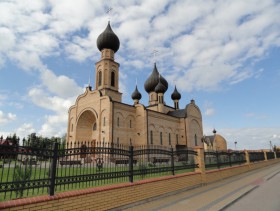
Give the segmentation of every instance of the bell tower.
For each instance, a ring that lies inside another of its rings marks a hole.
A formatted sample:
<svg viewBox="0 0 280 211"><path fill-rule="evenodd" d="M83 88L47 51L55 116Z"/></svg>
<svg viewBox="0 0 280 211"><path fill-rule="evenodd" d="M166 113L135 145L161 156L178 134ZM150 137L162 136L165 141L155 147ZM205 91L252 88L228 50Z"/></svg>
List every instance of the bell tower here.
<svg viewBox="0 0 280 211"><path fill-rule="evenodd" d="M113 31L110 25L109 21L106 29L98 36L97 41L97 46L101 53L101 60L96 63L95 76L95 89L101 91L102 95L106 95L112 98L113 101L121 102L122 93L119 92L119 63L114 61L114 54L118 51L120 43L118 37Z"/></svg>

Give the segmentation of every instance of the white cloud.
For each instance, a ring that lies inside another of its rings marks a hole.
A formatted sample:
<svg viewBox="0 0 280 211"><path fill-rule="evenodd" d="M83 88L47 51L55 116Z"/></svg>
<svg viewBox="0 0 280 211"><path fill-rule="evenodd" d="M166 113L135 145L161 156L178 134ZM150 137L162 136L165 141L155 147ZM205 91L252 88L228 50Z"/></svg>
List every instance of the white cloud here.
<svg viewBox="0 0 280 211"><path fill-rule="evenodd" d="M244 116L248 118L250 118L258 120L263 120L268 118L268 116L263 114L250 113L246 113Z"/></svg>
<svg viewBox="0 0 280 211"><path fill-rule="evenodd" d="M219 129L218 133L225 137L228 142L228 147L234 149L234 142L237 141L237 148L240 149L269 149L270 145L270 141L272 141L272 144L275 145L280 146L280 133L279 128L223 128Z"/></svg>
<svg viewBox="0 0 280 211"><path fill-rule="evenodd" d="M16 120L16 114L10 113L10 112L6 114L2 111L0 109L0 124L5 124L9 122L13 122L12 121Z"/></svg>
<svg viewBox="0 0 280 211"><path fill-rule="evenodd" d="M47 87L48 91L59 97L67 98L68 97L75 97L83 92L83 89L77 85L77 83L72 79L64 75L57 76L51 71L47 69L45 69L41 71L41 80L43 85Z"/></svg>
<svg viewBox="0 0 280 211"><path fill-rule="evenodd" d="M213 116L215 113L215 109L213 108L208 108L206 109L204 114L207 116Z"/></svg>
<svg viewBox="0 0 280 211"><path fill-rule="evenodd" d="M16 131L17 136L19 136L22 140L25 136L25 138L32 133L36 132L34 128L32 123L25 123L19 127Z"/></svg>

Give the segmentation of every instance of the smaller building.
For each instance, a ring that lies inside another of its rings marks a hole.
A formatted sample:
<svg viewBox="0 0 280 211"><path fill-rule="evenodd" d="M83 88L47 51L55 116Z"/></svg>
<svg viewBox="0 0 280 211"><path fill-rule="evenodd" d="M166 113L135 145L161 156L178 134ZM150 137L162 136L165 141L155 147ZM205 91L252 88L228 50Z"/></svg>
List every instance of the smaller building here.
<svg viewBox="0 0 280 211"><path fill-rule="evenodd" d="M217 132L214 128L213 133L213 135L209 136L204 136L202 140L203 140L204 146L204 150L209 151L227 151L227 142L225 138L219 134L217 134Z"/></svg>

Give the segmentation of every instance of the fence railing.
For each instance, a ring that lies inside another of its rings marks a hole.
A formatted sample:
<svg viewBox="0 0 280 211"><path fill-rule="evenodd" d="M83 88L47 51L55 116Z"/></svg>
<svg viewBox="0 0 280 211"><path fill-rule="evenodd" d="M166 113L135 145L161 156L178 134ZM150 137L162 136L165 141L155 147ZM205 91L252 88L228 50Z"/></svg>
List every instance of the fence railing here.
<svg viewBox="0 0 280 211"><path fill-rule="evenodd" d="M178 174L190 171L194 171L198 166L195 162L196 152L190 149L176 149L160 146L148 145L150 146L126 146L109 143L78 142L69 144L65 147L55 143L51 149L40 148L28 146L9 146L11 145L0 146L0 201L43 194L53 195L58 192L89 187L94 187L109 184L113 184L123 182L131 182L147 178Z"/></svg>
<svg viewBox="0 0 280 211"><path fill-rule="evenodd" d="M246 161L245 153L244 152L236 151L229 152L225 151L205 151L204 154L205 169L214 168L219 168L228 166L239 165L245 163Z"/></svg>
<svg viewBox="0 0 280 211"><path fill-rule="evenodd" d="M249 158L250 162L256 162L265 160L264 153L265 152L249 152Z"/></svg>

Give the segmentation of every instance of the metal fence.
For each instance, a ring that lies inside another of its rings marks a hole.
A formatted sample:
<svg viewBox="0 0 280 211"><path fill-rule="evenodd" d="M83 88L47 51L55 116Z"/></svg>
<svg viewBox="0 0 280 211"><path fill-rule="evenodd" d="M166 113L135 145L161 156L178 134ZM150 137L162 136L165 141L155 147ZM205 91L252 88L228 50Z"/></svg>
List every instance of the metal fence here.
<svg viewBox="0 0 280 211"><path fill-rule="evenodd" d="M265 152L249 152L249 158L250 162L256 162L265 160L264 153Z"/></svg>
<svg viewBox="0 0 280 211"><path fill-rule="evenodd" d="M268 160L273 159L275 159L275 155L274 152L270 151L272 152L266 152L266 155Z"/></svg>
<svg viewBox="0 0 280 211"><path fill-rule="evenodd" d="M229 166L238 165L242 164L246 162L245 154L244 152L236 151L229 152L225 151L205 151L204 154L205 168L220 168Z"/></svg>
<svg viewBox="0 0 280 211"><path fill-rule="evenodd" d="M53 195L58 192L89 187L94 187L109 184L114 184L122 182L131 182L147 178L158 177L165 175L172 175L195 170L198 166L195 161L196 152L190 149L176 149L153 145L147 146L124 146L111 143L78 142L76 143L71 143L65 147L55 143L51 149L40 148L27 146L0 146L0 201L43 194Z"/></svg>

